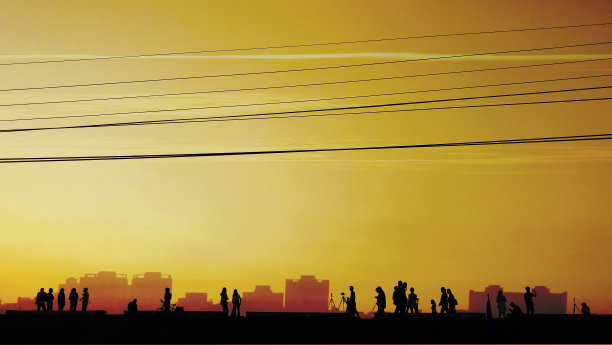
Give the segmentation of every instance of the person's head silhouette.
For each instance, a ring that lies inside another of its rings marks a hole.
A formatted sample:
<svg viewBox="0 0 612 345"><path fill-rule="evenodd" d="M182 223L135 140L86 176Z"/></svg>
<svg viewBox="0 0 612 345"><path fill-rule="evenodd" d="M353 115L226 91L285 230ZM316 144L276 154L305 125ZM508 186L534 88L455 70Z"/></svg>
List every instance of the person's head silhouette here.
<svg viewBox="0 0 612 345"><path fill-rule="evenodd" d="M49 288L49 293L53 293L53 288Z"/></svg>
<svg viewBox="0 0 612 345"><path fill-rule="evenodd" d="M376 292L381 293L382 292L382 288L379 286L377 286L375 290Z"/></svg>
<svg viewBox="0 0 612 345"><path fill-rule="evenodd" d="M88 292L88 288L84 288L83 292L84 290L84 292Z"/></svg>
<svg viewBox="0 0 612 345"><path fill-rule="evenodd" d="M526 292L530 292L530 287L528 286L526 287L525 288Z"/></svg>
<svg viewBox="0 0 612 345"><path fill-rule="evenodd" d="M354 288L352 287L354 286L350 286L349 289L351 291L353 291Z"/></svg>
<svg viewBox="0 0 612 345"><path fill-rule="evenodd" d="M237 289L234 289L233 294L234 295L238 295Z"/></svg>
<svg viewBox="0 0 612 345"><path fill-rule="evenodd" d="M436 303L434 299L430 299L432 300L430 301L432 305L435 305Z"/></svg>
<svg viewBox="0 0 612 345"><path fill-rule="evenodd" d="M501 291L503 290L498 290L498 296L501 296L503 292Z"/></svg>
<svg viewBox="0 0 612 345"><path fill-rule="evenodd" d="M222 294L226 294L226 287L223 287L221 294L222 292Z"/></svg>
<svg viewBox="0 0 612 345"><path fill-rule="evenodd" d="M446 293L446 291L445 287L441 287L441 291L442 293Z"/></svg>
<svg viewBox="0 0 612 345"><path fill-rule="evenodd" d="M165 291L168 292L171 290L169 288L165 288Z"/></svg>
<svg viewBox="0 0 612 345"><path fill-rule="evenodd" d="M76 293L76 288L72 288L71 291L71 293Z"/></svg>
<svg viewBox="0 0 612 345"><path fill-rule="evenodd" d="M60 291L60 293L64 293L64 288L61 288Z"/></svg>
<svg viewBox="0 0 612 345"><path fill-rule="evenodd" d="M137 301L137 299L134 299L133 302L136 303Z"/></svg>
<svg viewBox="0 0 612 345"><path fill-rule="evenodd" d="M450 288L446 290L448 294L452 294L451 289Z"/></svg>
<svg viewBox="0 0 612 345"><path fill-rule="evenodd" d="M517 306L515 305L514 302L510 302L510 305L513 307Z"/></svg>
<svg viewBox="0 0 612 345"><path fill-rule="evenodd" d="M44 292L44 288L42 288L41 287L40 292Z"/></svg>
<svg viewBox="0 0 612 345"><path fill-rule="evenodd" d="M414 293L414 289L415 290L412 286L410 289L411 294L412 293Z"/></svg>
<svg viewBox="0 0 612 345"><path fill-rule="evenodd" d="M398 286L402 286L403 284L404 283L400 280L399 282L398 280Z"/></svg>

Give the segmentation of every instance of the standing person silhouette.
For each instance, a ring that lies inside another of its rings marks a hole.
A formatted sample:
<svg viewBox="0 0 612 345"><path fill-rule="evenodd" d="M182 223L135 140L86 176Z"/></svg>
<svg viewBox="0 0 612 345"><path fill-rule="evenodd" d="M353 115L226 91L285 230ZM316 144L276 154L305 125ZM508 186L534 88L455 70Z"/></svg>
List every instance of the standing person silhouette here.
<svg viewBox="0 0 612 345"><path fill-rule="evenodd" d="M242 303L241 297L238 293L236 289L234 289L232 299L232 305L233 305L231 317L240 317L240 309L241 301Z"/></svg>
<svg viewBox="0 0 612 345"><path fill-rule="evenodd" d="M72 288L70 294L69 293L69 298L70 306L69 311L73 312L76 311L77 305L79 298L79 296L75 288Z"/></svg>
<svg viewBox="0 0 612 345"><path fill-rule="evenodd" d="M449 313L448 312L448 299L447 290L443 287L441 287L441 296L439 304L440 308L441 306L440 313L441 314Z"/></svg>
<svg viewBox="0 0 612 345"><path fill-rule="evenodd" d="M46 297L47 311L52 311L53 309L53 303L54 299L53 290L52 288L49 288L49 290L47 294L46 293Z"/></svg>
<svg viewBox="0 0 612 345"><path fill-rule="evenodd" d="M163 307L164 311L170 311L171 309L171 305L172 293L171 293L169 288L167 287L166 286L164 296L164 300Z"/></svg>
<svg viewBox="0 0 612 345"><path fill-rule="evenodd" d="M533 294L530 290L530 287L528 286L524 288L526 291L524 295L524 298L526 306L526 314L534 314L534 310L533 297L537 297L535 289L533 290Z"/></svg>
<svg viewBox="0 0 612 345"><path fill-rule="evenodd" d="M226 317L227 317L229 313L228 307L228 303L229 297L228 299L227 291L225 287L224 286L220 295L221 297L220 304L222 307L222 311Z"/></svg>
<svg viewBox="0 0 612 345"><path fill-rule="evenodd" d="M499 312L499 318L506 318L506 311L507 309L506 304L507 300L505 296L503 295L503 291L499 290L496 298L497 308Z"/></svg>
<svg viewBox="0 0 612 345"><path fill-rule="evenodd" d="M89 301L89 295L88 288L84 288L83 291L82 296L80 300L82 301L82 310L84 313L87 309Z"/></svg>
<svg viewBox="0 0 612 345"><path fill-rule="evenodd" d="M436 304L436 303L434 299L433 299L430 301L431 305L431 313L435 315L436 313L437 315Z"/></svg>
<svg viewBox="0 0 612 345"><path fill-rule="evenodd" d="M44 288L41 288L36 297L35 302L37 306L37 311L46 311L46 293L44 292Z"/></svg>
<svg viewBox="0 0 612 345"><path fill-rule="evenodd" d="M393 302L396 307L395 308L395 313L401 313L401 307L400 294L400 290L402 286L403 281L398 281L398 285L394 287L394 291L392 296Z"/></svg>
<svg viewBox="0 0 612 345"><path fill-rule="evenodd" d="M386 297L384 292L380 286L379 286L374 290L379 294L375 297L376 299L376 304L378 308L378 314L384 314L384 311L386 307Z"/></svg>
<svg viewBox="0 0 612 345"><path fill-rule="evenodd" d="M455 308L458 303L451 291L451 289L447 289L448 297L448 309L447 313L455 314L456 313L456 309Z"/></svg>
<svg viewBox="0 0 612 345"><path fill-rule="evenodd" d="M64 288L61 288L58 294L57 299L58 311L62 312L66 302L65 296L65 293Z"/></svg>
<svg viewBox="0 0 612 345"><path fill-rule="evenodd" d="M403 307L403 312L406 313L408 312L408 301L407 290L408 292L407 282L403 282L401 292Z"/></svg>
<svg viewBox="0 0 612 345"><path fill-rule="evenodd" d="M418 313L418 302L419 300L417 296L414 292L415 289L412 286L410 289L410 293L408 297L408 308L411 314L412 313Z"/></svg>
<svg viewBox="0 0 612 345"><path fill-rule="evenodd" d="M360 317L358 311L357 313L356 304L356 297L353 285L349 287L350 292L350 296L348 300L347 301L347 308L346 310L350 317L355 317L359 319Z"/></svg>

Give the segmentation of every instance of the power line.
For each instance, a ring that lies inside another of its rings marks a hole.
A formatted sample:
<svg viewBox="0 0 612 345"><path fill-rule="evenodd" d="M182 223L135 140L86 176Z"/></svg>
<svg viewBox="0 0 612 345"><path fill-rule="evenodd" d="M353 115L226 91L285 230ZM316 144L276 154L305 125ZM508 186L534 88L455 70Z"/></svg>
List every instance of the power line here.
<svg viewBox="0 0 612 345"><path fill-rule="evenodd" d="M423 144L380 146L333 148L299 149L281 150L249 151L195 153L165 154L116 155L49 157L4 158L0 158L0 163L32 163L55 162L91 161L112 160L156 159L168 158L188 158L222 156L234 156L257 155L302 153L326 152L341 151L354 151L377 150L426 148L443 147L476 146L493 145L521 144L536 143L559 142L602 140L608 140L612 139L612 134L590 134L586 135L531 138L482 141L458 142Z"/></svg>
<svg viewBox="0 0 612 345"><path fill-rule="evenodd" d="M8 122L25 121L58 119L109 116L139 114L167 112L196 110L225 108L251 106L287 104L321 101L375 97L416 93L417 91L400 92L379 94L362 95L314 99L287 101L234 105L218 106L213 106L161 109L106 113L56 116L21 118L17 118L0 120L0 122ZM554 93L583 91L612 88L612 86L599 86L595 87L579 88L557 90L541 91L517 93L467 97L421 101L402 103L399 105L429 103L468 100L529 95ZM497 84L498 85L524 84L529 82L518 82L514 83ZM563 78L560 80L579 79L582 77L576 77L572 78ZM333 110L345 110L346 108L337 108ZM331 109L324 109L323 111L327 111ZM233 117L240 117L239 114ZM157 120L161 122L167 120Z"/></svg>
<svg viewBox="0 0 612 345"><path fill-rule="evenodd" d="M600 98L574 99L555 100L527 102L494 104L487 104L456 106L441 107L435 108L423 108L403 109L387 111L364 112L352 113L328 114L294 116L260 117L266 115L287 114L304 113L322 111L329 111L345 109L356 109L380 107L395 106L406 104L415 104L409 102L390 104L325 109L305 110L268 113L220 116L200 118L175 119L167 120L156 120L132 122L113 123L78 125L50 127L16 128L0 130L0 133L53 130L93 128L115 127L144 125L167 124L177 124L207 122L249 120L260 120L286 118L311 117L315 117L347 115L371 113L399 112L458 109L507 106L545 104L577 102L611 100L612 97L602 97ZM421 103L428 103L426 101Z"/></svg>
<svg viewBox="0 0 612 345"><path fill-rule="evenodd" d="M0 89L1 92L52 89L112 85L142 83L197 79L254 75L258 75L308 71L370 66L422 61L461 58L477 56L501 54L559 49L611 44L612 41L598 42L591 43L560 46L534 48L480 53L455 55L450 55L422 58L375 62L355 64L326 66L318 67L278 70L254 72L232 73L226 74L208 75L177 77L137 80L79 84L60 85L33 87L16 88Z"/></svg>
<svg viewBox="0 0 612 345"><path fill-rule="evenodd" d="M138 98L161 97L168 96L187 95L213 93L260 90L284 88L327 85L334 84L364 82L426 76L442 74L475 72L502 69L536 67L560 64L587 62L593 61L608 60L612 58L603 58L605 59L583 60L545 64L511 66L507 67L460 71L456 71L428 74L397 76L368 79L338 81L318 83L286 85L249 88L188 92L159 94L141 95L85 99L36 102L4 104L0 104L0 107L21 106L69 103L80 102L116 100ZM490 84L432 89L419 90L396 93L384 94L380 94L381 96L388 95L410 93L418 93L444 91L489 87L527 84L581 79L596 78L612 76L612 74L594 75L529 81ZM16 119L0 120L0 122L5 121L35 120L44 119L55 119L75 117L83 117L79 115L77 116L62 116L21 119ZM275 103L263 103L255 105L277 104L287 102L279 102ZM369 97L378 95L371 95L369 96L354 96L349 98ZM247 106L249 105L232 105L230 106L219 106L224 107ZM338 98L329 98L320 100L342 99L345 97ZM297 102L305 102L303 101L294 101Z"/></svg>
<svg viewBox="0 0 612 345"><path fill-rule="evenodd" d="M539 31L543 30L564 29L610 25L612 22L606 22L602 23L583 24L573 25L545 27L511 29L487 31L440 34L402 37L384 38L363 40L343 41L317 43L271 46L239 48L192 51L159 53L115 56L103 56L84 58L79 58L56 60L32 61L22 62L0 63L0 66L40 64L101 60L121 59L165 56L213 53L239 51L249 51L270 49L293 48L336 45L366 43L390 41L417 39L443 37L464 36L471 35L490 34L516 32Z"/></svg>

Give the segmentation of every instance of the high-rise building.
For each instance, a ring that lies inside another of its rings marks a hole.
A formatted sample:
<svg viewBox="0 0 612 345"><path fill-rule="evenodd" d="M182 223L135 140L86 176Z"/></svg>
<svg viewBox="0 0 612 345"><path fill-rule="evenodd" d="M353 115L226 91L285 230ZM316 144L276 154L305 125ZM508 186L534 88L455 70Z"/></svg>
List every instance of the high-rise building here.
<svg viewBox="0 0 612 345"><path fill-rule="evenodd" d="M130 299L138 299L138 310L157 310L161 305L160 300L163 300L165 288L169 288L172 292L172 279L170 275L164 275L160 272L147 272L143 274L137 274L133 276L132 283L129 292Z"/></svg>
<svg viewBox="0 0 612 345"><path fill-rule="evenodd" d="M537 297L533 298L535 313L548 314L565 314L567 311L567 292L557 293L551 293L549 288L545 286L533 286L531 291L535 290ZM487 293L490 297L491 305L494 316L497 312L496 307L496 299L498 291L503 291L503 288L499 285L489 285L482 291L469 290L469 312L486 312ZM526 311L526 307L524 299L524 295L525 291L521 292L504 292L503 293L507 300L507 306L512 302L521 307L524 313Z"/></svg>
<svg viewBox="0 0 612 345"><path fill-rule="evenodd" d="M317 280L314 275L302 275L299 280L291 279L286 279L285 296L285 311L294 312L327 312L329 293L329 280Z"/></svg>
<svg viewBox="0 0 612 345"><path fill-rule="evenodd" d="M208 300L208 293L191 292L187 292L183 298L178 298L177 306L183 307L184 311L218 311L222 308L217 304L213 303L212 301Z"/></svg>
<svg viewBox="0 0 612 345"><path fill-rule="evenodd" d="M276 293L272 291L271 286L267 285L256 285L253 292L244 292L242 296L242 303L241 308L243 311L270 312L279 312L283 311L283 301L284 293Z"/></svg>

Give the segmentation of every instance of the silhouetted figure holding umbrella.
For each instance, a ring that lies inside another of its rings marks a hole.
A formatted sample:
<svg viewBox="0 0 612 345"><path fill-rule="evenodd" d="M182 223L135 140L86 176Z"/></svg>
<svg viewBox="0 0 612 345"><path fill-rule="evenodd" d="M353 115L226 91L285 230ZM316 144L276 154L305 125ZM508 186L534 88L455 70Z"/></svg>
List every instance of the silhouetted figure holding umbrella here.
<svg viewBox="0 0 612 345"><path fill-rule="evenodd" d="M46 311L46 293L44 292L44 288L41 288L36 297L35 302L37 306L37 311Z"/></svg>
<svg viewBox="0 0 612 345"><path fill-rule="evenodd" d="M228 302L229 298L228 297L226 288L224 287L220 295L221 297L220 304L222 307L222 311L226 317L227 316L228 316L229 311L228 308Z"/></svg>
<svg viewBox="0 0 612 345"><path fill-rule="evenodd" d="M231 316L234 317L240 317L240 309L241 301L242 303L241 297L238 293L236 289L233 292L232 301L233 307Z"/></svg>
<svg viewBox="0 0 612 345"><path fill-rule="evenodd" d="M69 311L73 312L76 311L77 305L79 298L79 296L75 288L72 288L70 294L69 293L69 298L70 306Z"/></svg>
<svg viewBox="0 0 612 345"><path fill-rule="evenodd" d="M58 294L57 299L58 311L62 312L66 302L65 296L65 293L64 288L61 288Z"/></svg>

